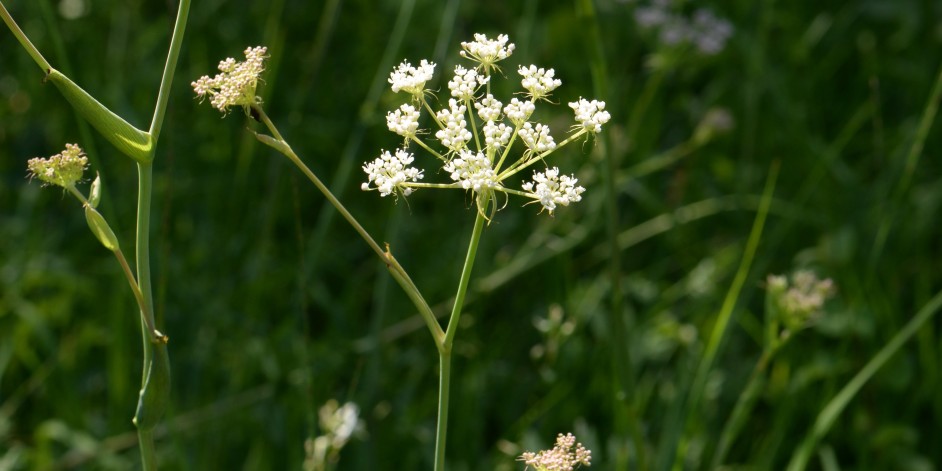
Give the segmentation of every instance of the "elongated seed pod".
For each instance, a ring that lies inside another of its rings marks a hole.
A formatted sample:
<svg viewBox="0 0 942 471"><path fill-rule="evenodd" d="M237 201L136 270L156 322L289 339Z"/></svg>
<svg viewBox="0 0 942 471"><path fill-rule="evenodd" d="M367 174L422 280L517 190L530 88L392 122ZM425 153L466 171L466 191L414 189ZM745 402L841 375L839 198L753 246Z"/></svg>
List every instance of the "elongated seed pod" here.
<svg viewBox="0 0 942 471"><path fill-rule="evenodd" d="M150 135L132 125L100 103L93 97L63 74L54 69L50 69L47 76L47 80L51 81L80 114L121 152L139 162L146 163L152 161L154 145Z"/></svg>

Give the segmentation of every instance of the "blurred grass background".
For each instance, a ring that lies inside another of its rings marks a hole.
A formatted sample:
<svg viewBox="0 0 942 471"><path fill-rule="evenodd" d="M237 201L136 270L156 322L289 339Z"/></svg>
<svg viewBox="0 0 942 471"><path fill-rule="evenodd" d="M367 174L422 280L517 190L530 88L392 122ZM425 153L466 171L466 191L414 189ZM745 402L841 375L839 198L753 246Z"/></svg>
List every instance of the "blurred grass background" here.
<svg viewBox="0 0 942 471"><path fill-rule="evenodd" d="M447 312L475 212L459 192L417 192L406 204L359 191L361 163L400 141L385 128L384 115L404 100L387 89L388 72L402 60L430 59L451 70L461 43L477 32L509 35L518 48L503 70L512 82L518 63L554 67L564 84L554 95L560 106L542 111L559 137L572 113L564 104L581 96L605 99L613 118L598 145L567 147L553 162L585 183L584 201L549 217L513 199L484 233L469 303L457 338L448 455L451 470L520 470L519 451L549 447L556 433L572 431L592 450L596 469L654 469L671 415L683 398L745 246L768 170L776 159L782 168L764 235L700 406L688 412L680 469L707 469L705 459L760 353L764 275L808 267L834 279L840 291L821 322L794 341L773 361L759 402L729 456L730 469L782 469L824 405L941 286L939 126L930 119L922 151L911 152L942 61L942 3L918 0L673 2L671 12L689 17L702 6L730 22L734 31L719 54L670 47L635 21L644 2L357 0L242 2L194 1L155 168L153 260L157 310L171 339L174 402L158 447L164 469L299 469L306 439L319 434L316 410L330 398L358 403L367 433L344 448L337 469L431 469L437 386L435 350L410 304L352 231L327 210L323 199L285 160L253 140L239 111L224 119L207 105L197 106L188 83L250 45L268 45L271 57L262 92L266 109L302 158L334 187L377 240L386 241L438 311ZM0 469L133 469L140 465L131 418L140 381L140 336L133 299L114 260L90 235L73 199L24 178L27 158L55 154L68 142L80 142L104 181L103 212L131 248L136 179L132 165L78 119L7 30L0 46ZM151 115L176 9L176 1L9 0L5 5L49 61L130 122L145 128ZM822 442L812 469L931 470L942 467L942 343L936 318L864 387ZM735 126L702 142L691 139L710 110L726 110ZM639 455L623 426L626 410L636 411L644 451ZM612 395L618 376L631 382L631 408ZM618 210L606 211L605 179L612 177ZM616 315L629 327L619 336Z"/></svg>

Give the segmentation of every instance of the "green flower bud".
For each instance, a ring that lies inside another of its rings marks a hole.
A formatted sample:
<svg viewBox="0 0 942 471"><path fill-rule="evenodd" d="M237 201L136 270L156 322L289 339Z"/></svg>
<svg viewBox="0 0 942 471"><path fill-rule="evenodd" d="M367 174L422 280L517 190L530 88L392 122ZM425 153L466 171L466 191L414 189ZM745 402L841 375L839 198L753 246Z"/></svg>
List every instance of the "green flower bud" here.
<svg viewBox="0 0 942 471"><path fill-rule="evenodd" d="M119 247L118 240L103 216L99 213L92 206L88 205L85 208L85 215L89 227L96 237L103 245L106 249L113 251L117 251Z"/></svg>

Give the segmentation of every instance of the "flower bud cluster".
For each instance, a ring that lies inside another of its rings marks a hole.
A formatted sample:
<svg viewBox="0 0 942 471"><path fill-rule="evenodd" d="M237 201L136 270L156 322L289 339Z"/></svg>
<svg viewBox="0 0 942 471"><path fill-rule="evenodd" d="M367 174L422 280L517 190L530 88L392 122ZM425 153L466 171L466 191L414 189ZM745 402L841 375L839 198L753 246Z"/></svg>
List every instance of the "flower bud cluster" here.
<svg viewBox="0 0 942 471"><path fill-rule="evenodd" d="M407 196L412 193L413 189L403 185L406 182L419 180L423 178L423 170L408 166L414 161L413 155L404 150L400 149L394 155L387 151L383 151L381 155L373 161L365 164L362 168L368 176L368 182L361 184L363 191L375 189L384 197L398 191Z"/></svg>
<svg viewBox="0 0 942 471"><path fill-rule="evenodd" d="M830 278L821 280L813 272L806 270L799 270L792 275L790 279L783 275L769 275L767 279L768 295L771 299L780 321L790 330L797 330L806 326L818 318L827 300L837 292L833 282Z"/></svg>
<svg viewBox="0 0 942 471"><path fill-rule="evenodd" d="M213 77L203 76L190 84L198 97L202 99L208 96L213 107L224 113L232 106L240 106L247 107L261 101L256 95L257 84L264 69L264 61L267 57L267 47L250 47L244 50L245 61L237 62L232 58L228 58L220 62L218 66L220 73Z"/></svg>
<svg viewBox="0 0 942 471"><path fill-rule="evenodd" d="M530 452L523 453L519 459L528 466L532 466L538 471L571 471L582 466L591 467L591 451L587 449L580 443L576 442L576 438L571 432L564 435L560 433L557 437L555 447L549 450L543 450L536 453Z"/></svg>
<svg viewBox="0 0 942 471"><path fill-rule="evenodd" d="M28 161L28 170L32 177L38 178L45 183L66 188L72 187L81 180L84 172L88 165L88 160L81 148L75 144L66 144L65 149L60 153L47 158L33 158Z"/></svg>

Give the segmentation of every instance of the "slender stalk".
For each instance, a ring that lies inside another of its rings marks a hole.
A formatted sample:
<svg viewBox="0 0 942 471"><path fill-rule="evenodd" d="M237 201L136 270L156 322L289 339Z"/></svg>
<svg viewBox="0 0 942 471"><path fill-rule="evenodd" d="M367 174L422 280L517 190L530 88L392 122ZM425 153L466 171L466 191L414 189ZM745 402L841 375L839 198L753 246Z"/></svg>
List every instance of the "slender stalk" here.
<svg viewBox="0 0 942 471"><path fill-rule="evenodd" d="M0 0L0 16L17 39L26 50L36 63L47 74L52 67L51 66L15 22Z"/></svg>
<svg viewBox="0 0 942 471"><path fill-rule="evenodd" d="M457 329L477 250L483 230L484 224L487 219L484 215L487 209L485 203L485 207L478 211L472 233L451 315L448 323L444 341L440 350L440 373L439 398L434 471L445 471L445 457L448 411L450 399L450 367L452 348Z"/></svg>
<svg viewBox="0 0 942 471"><path fill-rule="evenodd" d="M142 329L146 331L148 324L154 325L153 312L153 301L151 280L149 251L150 213L152 186L152 163L138 163L139 177L139 189L137 215L136 254L137 276L138 283L143 299L141 315L142 319ZM145 424L138 420L142 414L142 406L148 393L147 389L150 385L150 376L155 358L154 345L145 331L142 336L143 344L143 371L141 395L138 411L135 418L138 429L142 460L142 466L145 471L156 470L157 465L151 424Z"/></svg>
<svg viewBox="0 0 942 471"><path fill-rule="evenodd" d="M738 398L729 418L721 431L716 451L713 456L712 463L709 469L718 469L723 463L730 448L738 436L762 389L765 370L774 354L773 350L766 349L755 366L745 388Z"/></svg>
<svg viewBox="0 0 942 471"><path fill-rule="evenodd" d="M359 223L356 219L313 172L302 161L284 139L274 124L261 107L253 104L252 109L262 122L273 135L274 139L265 135L255 134L259 140L282 153L312 182L331 204L354 229L385 264L394 278L413 302L426 323L439 351L441 351L443 340L445 335L429 306L410 277L388 249L384 250L379 245Z"/></svg>
<svg viewBox="0 0 942 471"><path fill-rule="evenodd" d="M177 16L172 34L171 43L162 77L158 94L157 101L149 132L154 143L158 140L168 103L171 86L183 39L187 21L190 4L190 0L181 0L178 9Z"/></svg>

